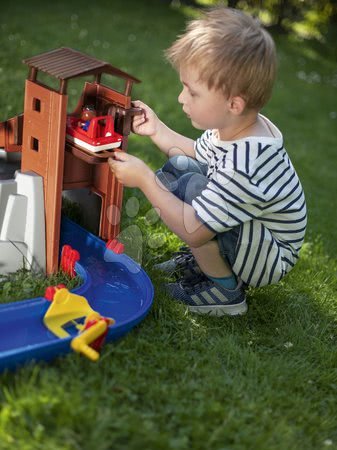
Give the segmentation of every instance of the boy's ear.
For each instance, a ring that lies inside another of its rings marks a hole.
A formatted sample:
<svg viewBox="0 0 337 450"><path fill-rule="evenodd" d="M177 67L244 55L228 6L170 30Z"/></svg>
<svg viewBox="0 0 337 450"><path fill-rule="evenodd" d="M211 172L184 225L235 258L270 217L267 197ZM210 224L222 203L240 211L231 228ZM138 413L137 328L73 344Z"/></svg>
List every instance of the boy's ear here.
<svg viewBox="0 0 337 450"><path fill-rule="evenodd" d="M232 113L236 115L241 115L244 110L246 106L246 101L240 96L233 96L228 99L229 104L229 108Z"/></svg>

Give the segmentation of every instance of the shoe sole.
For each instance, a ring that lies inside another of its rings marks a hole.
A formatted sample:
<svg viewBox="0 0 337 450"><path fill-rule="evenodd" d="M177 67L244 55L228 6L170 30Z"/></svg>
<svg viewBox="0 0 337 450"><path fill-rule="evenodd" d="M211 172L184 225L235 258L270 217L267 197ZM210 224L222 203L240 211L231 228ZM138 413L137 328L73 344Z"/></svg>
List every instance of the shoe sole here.
<svg viewBox="0 0 337 450"><path fill-rule="evenodd" d="M230 316L238 315L242 315L246 313L248 309L247 303L245 299L242 303L226 305L194 306L188 306L188 308L191 312L199 314L203 314L213 316L217 316L232 315Z"/></svg>

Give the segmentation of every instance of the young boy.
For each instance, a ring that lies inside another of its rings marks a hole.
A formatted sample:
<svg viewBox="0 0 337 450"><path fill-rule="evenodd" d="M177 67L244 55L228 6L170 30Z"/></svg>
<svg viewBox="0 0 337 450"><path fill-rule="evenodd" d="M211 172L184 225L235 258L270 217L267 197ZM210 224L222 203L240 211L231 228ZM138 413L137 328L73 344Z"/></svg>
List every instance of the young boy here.
<svg viewBox="0 0 337 450"><path fill-rule="evenodd" d="M301 184L283 145L282 135L276 126L259 112L270 97L276 73L275 47L272 38L254 19L237 10L222 7L209 11L201 19L192 21L187 27L186 31L167 51L168 58L179 73L182 87L178 100L194 127L205 131L196 142L169 129L148 106L138 100L134 105L143 108L144 114L134 117L133 128L137 134L150 136L153 141L170 159L156 174L139 159L122 152L115 153L115 159L109 159L110 167L120 182L127 186L140 188L153 206L159 209L162 221L190 247L190 251L181 253L157 267L165 271L175 270L181 277L180 281L166 285L172 297L186 304L191 311L213 315L242 314L247 310L244 288L248 285L261 286L276 283L295 265L303 242L306 224L306 206Z"/></svg>

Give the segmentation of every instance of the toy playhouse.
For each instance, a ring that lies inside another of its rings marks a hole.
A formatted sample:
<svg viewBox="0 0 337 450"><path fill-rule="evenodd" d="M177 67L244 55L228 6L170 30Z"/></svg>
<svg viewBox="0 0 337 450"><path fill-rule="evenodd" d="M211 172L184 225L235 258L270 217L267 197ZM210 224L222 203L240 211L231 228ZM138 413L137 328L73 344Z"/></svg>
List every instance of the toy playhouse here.
<svg viewBox="0 0 337 450"><path fill-rule="evenodd" d="M110 153L107 147L98 153L94 153L82 146L78 138L70 135L76 133L76 128L69 125L79 119L84 105L94 105L98 116L95 121L96 128L111 128L106 133L116 133L120 142L120 149L126 152L132 117L138 111L131 106L131 92L133 83L139 83L137 79L105 62L68 48L61 48L24 60L29 67L29 75L25 85L24 113L0 124L0 146L8 152L22 151L21 172L26 173L33 172L43 179L46 245L46 273L54 273L58 266L60 218L62 191L84 187L88 188L101 197L102 201L99 235L104 240L115 238L119 231L119 219L108 215L121 209L122 189L105 163ZM17 191L18 181L14 184L1 188L1 210L6 210L0 219L1 241L7 241L11 238L20 238L29 234L28 229L9 236L2 230L8 221L7 217L17 211L22 204L28 201L18 197L23 195L22 190ZM82 94L75 111L67 117L67 86L70 79L90 75L94 76L94 82L85 82ZM122 93L101 84L101 74L108 74L125 80L125 89ZM55 91L38 80L39 71L59 80L59 90ZM23 240L19 240L19 246L27 246L26 255L32 264L35 255L34 246ZM35 219L34 211L27 210L27 221ZM0 259L7 261L9 256L7 251ZM41 223L36 227L41 230ZM25 225L21 221L21 229ZM69 138L66 140L67 129ZM13 201L12 195L17 195ZM91 127L88 134L90 138Z"/></svg>
<svg viewBox="0 0 337 450"><path fill-rule="evenodd" d="M76 264L77 272L83 278L83 285L76 291L95 304L102 314L114 318L115 324L108 334L111 338L122 335L145 316L152 303L153 287L145 272L125 255L113 252L120 226L119 216L122 204L122 187L109 169L107 162L113 148L126 152L132 117L140 111L131 105L131 94L133 83L139 83L137 79L105 62L69 48L60 48L23 60L29 66L29 75L25 85L24 113L0 123L0 146L6 154L21 152L21 168L12 179L0 179L0 274L8 273L20 269L24 260L32 270L42 270L49 274L58 271L61 246L70 245L80 253L80 260ZM8 367L32 357L46 359L69 348L69 338L61 339L61 344L48 330L44 329L41 319L46 311L46 299L40 298L20 302L20 308L10 304L0 305L0 367ZM62 190L88 188L101 198L99 237L94 236L65 218L61 223ZM67 110L68 99L67 90L69 80L83 76L93 76L93 81L85 81L81 95L75 110L69 114ZM120 92L101 83L103 73L124 81L124 90ZM59 88L54 90L39 79L40 71L57 79ZM81 120L84 109L94 109L94 116L86 121ZM12 338L5 337L10 329Z"/></svg>

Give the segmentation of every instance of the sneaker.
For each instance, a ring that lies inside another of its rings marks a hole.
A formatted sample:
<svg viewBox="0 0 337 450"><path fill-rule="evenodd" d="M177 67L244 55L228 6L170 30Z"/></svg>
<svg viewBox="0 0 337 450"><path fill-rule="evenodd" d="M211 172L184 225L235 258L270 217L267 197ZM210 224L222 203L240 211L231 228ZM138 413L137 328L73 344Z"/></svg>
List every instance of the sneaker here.
<svg viewBox="0 0 337 450"><path fill-rule="evenodd" d="M187 278L192 277L198 275L202 273L191 251L188 247L181 247L179 251L174 253L171 259L162 263L154 265L154 268L170 276L175 275L180 278L181 277Z"/></svg>
<svg viewBox="0 0 337 450"><path fill-rule="evenodd" d="M231 315L238 315L245 314L248 309L242 282L240 279L235 290L230 290L223 287L214 282L201 273L201 275L189 278L181 279L179 282L166 284L166 289L173 298L185 304L191 312L202 314L206 314L214 316Z"/></svg>

